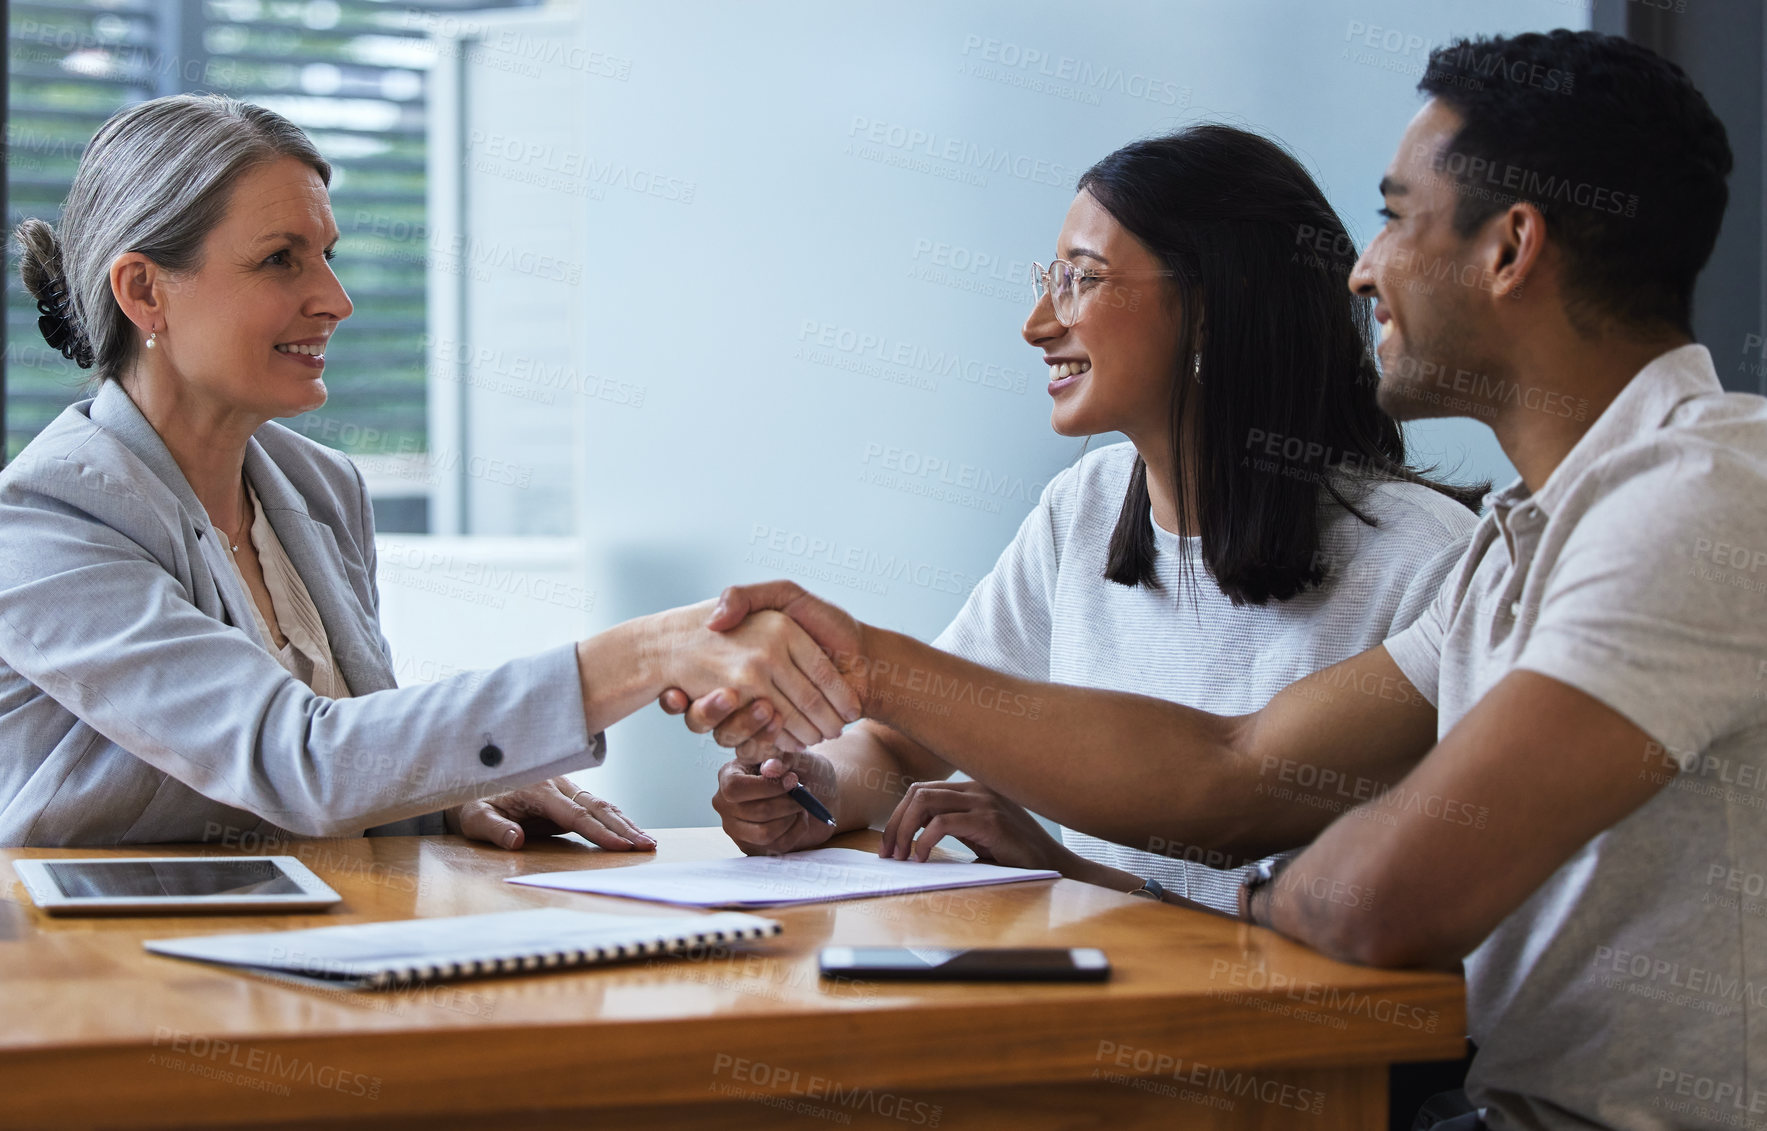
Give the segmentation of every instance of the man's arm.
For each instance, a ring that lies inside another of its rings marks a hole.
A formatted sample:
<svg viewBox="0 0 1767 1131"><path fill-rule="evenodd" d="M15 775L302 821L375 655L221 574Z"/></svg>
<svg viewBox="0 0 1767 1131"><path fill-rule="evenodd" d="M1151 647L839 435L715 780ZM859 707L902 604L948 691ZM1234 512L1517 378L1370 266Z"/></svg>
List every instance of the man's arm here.
<svg viewBox="0 0 1767 1131"><path fill-rule="evenodd" d="M1156 852L1194 845L1251 860L1309 842L1340 813L1397 781L1429 750L1434 738L1436 711L1408 682L1384 649L1377 648L1294 683L1250 716L1222 717L1153 697L1017 679L962 660L901 634L869 629L865 711L1031 811L1091 835Z"/></svg>
<svg viewBox="0 0 1767 1131"><path fill-rule="evenodd" d="M1376 966L1433 966L1451 969L1584 844L1644 804L1675 776L1678 767L1642 729L1592 696L1543 674L1519 669L1503 678L1418 766L1389 792L1337 821L1253 898L1251 918L1336 957Z"/></svg>
<svg viewBox="0 0 1767 1131"><path fill-rule="evenodd" d="M1757 450L1711 446L1653 442L1614 459L1600 495L1576 521L1546 573L1536 612L1527 611L1531 630L1511 669L1471 708L1394 792L1324 834L1272 887L1274 926L1330 953L1382 965L1451 965L1475 947L1558 870L1609 829L1623 844L1644 806L1678 804L1659 792L1716 744L1767 722L1759 694L1767 645L1767 593L1718 548L1767 547L1767 526L1759 503L1767 477ZM1332 880L1372 890L1371 908L1363 913L1329 901ZM1709 849L1718 859L1737 848L1722 828L1710 830ZM1585 898L1602 899L1592 880Z"/></svg>
<svg viewBox="0 0 1767 1131"><path fill-rule="evenodd" d="M1162 853L1191 846L1225 851L1247 861L1310 842L1334 817L1395 783L1423 757L1435 739L1436 713L1381 647L1292 684L1257 713L1227 719L1156 698L1019 679L974 664L906 636L862 625L788 581L727 590L709 627L739 623L752 608L784 608L839 664L864 699L864 712L1023 806L1071 828L1133 847ZM748 737L739 721L719 726L719 740L730 746Z"/></svg>

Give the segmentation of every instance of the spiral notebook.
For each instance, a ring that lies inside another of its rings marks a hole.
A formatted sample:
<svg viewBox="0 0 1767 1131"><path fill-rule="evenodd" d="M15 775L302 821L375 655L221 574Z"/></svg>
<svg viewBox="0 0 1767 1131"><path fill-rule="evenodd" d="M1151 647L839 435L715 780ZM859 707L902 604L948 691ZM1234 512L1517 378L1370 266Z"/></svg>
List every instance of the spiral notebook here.
<svg viewBox="0 0 1767 1131"><path fill-rule="evenodd" d="M783 928L775 921L735 912L685 916L645 916L586 912L552 907L478 915L355 924L291 931L202 936L145 941L144 948L155 954L234 967L247 972L331 988L381 989L419 982L481 975L593 965L641 956L678 954L711 943L739 942L774 936Z"/></svg>

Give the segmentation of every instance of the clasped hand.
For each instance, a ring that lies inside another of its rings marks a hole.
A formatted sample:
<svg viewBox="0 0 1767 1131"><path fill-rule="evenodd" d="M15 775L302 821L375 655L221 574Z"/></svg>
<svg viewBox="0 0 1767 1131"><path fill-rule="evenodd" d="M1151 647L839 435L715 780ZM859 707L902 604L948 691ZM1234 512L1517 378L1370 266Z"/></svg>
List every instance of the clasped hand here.
<svg viewBox="0 0 1767 1131"><path fill-rule="evenodd" d="M600 638L579 644L578 659L590 729L596 730L666 692L682 701L697 700L698 710L717 713L720 719L746 707L745 718L763 718L752 730L764 733L770 749L801 753L810 744L838 736L846 723L859 717L862 698L829 655L855 655L859 646L858 625L849 618L808 618L818 634L816 638L786 611L790 597L734 606L726 599L673 610L627 623ZM524 846L529 836L575 831L602 848L619 851L653 848L655 843L615 808L562 777L456 807L447 814L449 830L512 849Z"/></svg>
<svg viewBox="0 0 1767 1131"><path fill-rule="evenodd" d="M833 811L840 813L841 774L834 763L816 751L791 749L781 738L789 729L766 701L746 702L729 689L696 699L673 689L660 699L665 712L685 715L688 727L698 733L712 731L718 744L736 749L734 758L720 769L713 804L731 838L748 854L776 854L814 847L827 841L835 830L811 817L787 794L800 783ZM1027 810L977 781L925 781L911 784L884 827L880 856L925 861L941 838L953 835L985 861L1015 867L1067 869L1076 861L1073 853L1055 840ZM781 608L806 625L819 643L839 655L849 637L843 634L851 619L788 582L727 591L711 624L714 628L731 624L751 608ZM848 678L868 691L849 665ZM855 646L850 655L864 654Z"/></svg>

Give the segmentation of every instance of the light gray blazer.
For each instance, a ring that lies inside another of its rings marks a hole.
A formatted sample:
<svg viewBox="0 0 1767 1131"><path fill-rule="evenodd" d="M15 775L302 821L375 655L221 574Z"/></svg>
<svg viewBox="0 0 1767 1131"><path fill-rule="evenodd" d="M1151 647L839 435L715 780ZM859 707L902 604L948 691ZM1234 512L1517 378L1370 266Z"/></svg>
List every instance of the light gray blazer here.
<svg viewBox="0 0 1767 1131"><path fill-rule="evenodd" d="M601 763L606 744L586 731L573 643L483 671L397 690L387 641L380 633L371 510L363 481L348 459L276 423L265 424L248 444L244 466L266 515L319 610L340 670L355 698L323 699L283 669L255 638L248 593L235 574L209 570L197 542L210 534L208 516L158 435L120 385L107 381L95 397L68 406L0 475L0 845L94 845L361 834L365 832L440 832L440 810L465 800Z"/></svg>

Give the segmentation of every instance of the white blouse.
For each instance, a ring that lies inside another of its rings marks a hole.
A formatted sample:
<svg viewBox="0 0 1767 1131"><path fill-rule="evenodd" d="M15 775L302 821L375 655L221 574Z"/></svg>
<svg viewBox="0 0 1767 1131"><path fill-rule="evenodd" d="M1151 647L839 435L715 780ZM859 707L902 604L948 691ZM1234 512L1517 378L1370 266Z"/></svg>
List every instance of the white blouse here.
<svg viewBox="0 0 1767 1131"><path fill-rule="evenodd" d="M253 514L250 533L280 632L287 638L280 650L273 645L276 633L267 625L238 565L236 555L226 552L247 594L252 616L263 644L284 668L322 697L347 699L352 694L338 671L322 620L309 593L290 561L248 480L248 495Z"/></svg>

